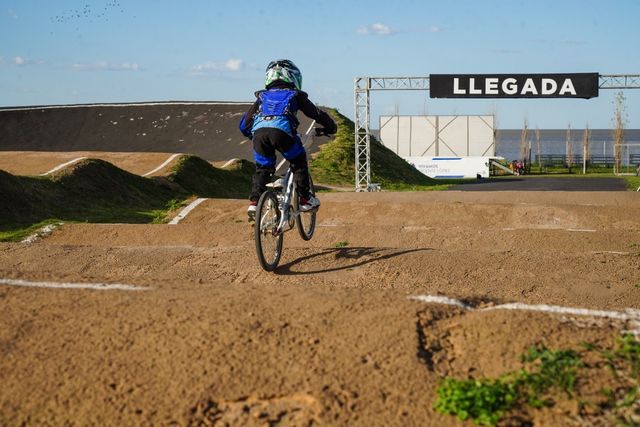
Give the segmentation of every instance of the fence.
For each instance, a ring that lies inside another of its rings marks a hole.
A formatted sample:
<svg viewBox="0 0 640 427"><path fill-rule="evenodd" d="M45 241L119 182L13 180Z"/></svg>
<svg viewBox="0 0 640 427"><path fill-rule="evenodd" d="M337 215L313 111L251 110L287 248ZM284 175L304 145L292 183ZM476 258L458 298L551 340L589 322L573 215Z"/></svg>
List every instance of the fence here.
<svg viewBox="0 0 640 427"><path fill-rule="evenodd" d="M568 167L568 158L566 155L555 154L551 155L536 155L536 162L543 166L557 166ZM612 156L602 156L592 155L587 162L587 165L592 166L612 167L615 162L615 158ZM631 166L640 164L640 153L636 153L628 155L628 163L626 163L626 159L623 158L623 163L627 166ZM572 158L572 165L577 166L582 165L583 161L582 155L574 155Z"/></svg>

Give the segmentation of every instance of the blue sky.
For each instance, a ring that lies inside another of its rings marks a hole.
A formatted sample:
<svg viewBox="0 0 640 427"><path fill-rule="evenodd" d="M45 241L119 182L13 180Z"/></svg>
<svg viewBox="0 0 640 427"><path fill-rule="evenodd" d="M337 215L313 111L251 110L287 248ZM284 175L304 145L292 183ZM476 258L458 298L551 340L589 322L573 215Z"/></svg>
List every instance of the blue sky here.
<svg viewBox="0 0 640 427"><path fill-rule="evenodd" d="M356 76L425 76L431 73L527 73L598 72L602 74L640 74L639 26L640 0L608 2L586 0L526 1L328 1L280 0L276 2L254 1L85 0L81 1L0 0L0 106L109 102L180 100L253 101L253 92L262 87L264 66L272 59L290 58L303 70L304 88L315 103L335 107L353 119L353 81ZM379 114L496 114L499 128L519 128L526 117L532 127L549 128L581 127L588 123L593 128L611 127L614 90L602 90L599 97L589 100L455 100L429 99L427 92L372 92L372 125L377 126ZM640 128L640 89L625 91L629 128Z"/></svg>

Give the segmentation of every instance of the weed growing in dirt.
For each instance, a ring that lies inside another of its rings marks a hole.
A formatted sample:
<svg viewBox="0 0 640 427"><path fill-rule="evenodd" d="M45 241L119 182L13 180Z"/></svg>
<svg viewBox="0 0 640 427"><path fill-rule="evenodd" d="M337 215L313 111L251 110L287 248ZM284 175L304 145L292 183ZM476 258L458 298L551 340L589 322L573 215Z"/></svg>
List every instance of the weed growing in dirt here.
<svg viewBox="0 0 640 427"><path fill-rule="evenodd" d="M333 246L336 248L344 248L348 246L348 242L346 241L339 241Z"/></svg>
<svg viewBox="0 0 640 427"><path fill-rule="evenodd" d="M608 364L615 372L616 368L616 363L621 361L630 368L632 377L640 380L640 342L631 334L626 334L617 339L617 345L615 349L611 350L602 350L603 355L607 361Z"/></svg>
<svg viewBox="0 0 640 427"><path fill-rule="evenodd" d="M531 371L524 369L504 375L498 379L460 380L446 377L438 389L438 399L434 406L436 410L445 414L457 415L460 420L472 419L478 424L493 426L510 410L517 404L527 404L535 408L551 405L553 401L546 396L551 388L559 388L571 396L575 386L577 369L583 364L579 356L574 350L550 350L545 347L531 347L521 360L534 366Z"/></svg>
<svg viewBox="0 0 640 427"><path fill-rule="evenodd" d="M518 408L552 406L561 395L553 393L560 390L569 399L576 398L580 409L580 416L584 417L584 421L593 424L588 417L598 416L600 422L615 425L640 426L640 343L633 334L627 333L617 338L613 347L605 348L589 343L582 343L583 352L579 353L571 349L551 350L544 347L532 347L521 357L525 367L515 372L508 373L496 379L475 379L461 380L445 377L437 391L438 397L434 405L435 409L444 414L456 415L461 420L471 419L478 424L493 426L512 410ZM590 375L603 375L603 366L609 367L612 388L604 388L599 392L602 398L593 400L580 394L578 375L581 371L587 376L589 369L594 369ZM587 359L591 361L588 365L582 361ZM590 408L590 412L584 412L584 408Z"/></svg>
<svg viewBox="0 0 640 427"><path fill-rule="evenodd" d="M617 338L615 347L611 350L593 346L593 350L598 352L604 360L606 365L621 385L614 390L605 388L601 391L606 399L606 404L611 412L610 417L612 424L626 426L640 426L640 343L633 334L628 333Z"/></svg>
<svg viewBox="0 0 640 427"><path fill-rule="evenodd" d="M537 371L531 372L524 370L519 371L518 383L525 389L524 392L527 398L527 403L533 407L540 407L553 403L542 398L542 397L552 386L565 392L568 396L572 396L576 381L576 370L583 365L579 355L574 350L564 350L552 351L544 347L532 347L528 351L522 358L523 362L531 363L535 363L539 361L539 366Z"/></svg>
<svg viewBox="0 0 640 427"><path fill-rule="evenodd" d="M455 415L462 421L471 418L478 424L493 426L516 404L519 398L517 387L513 382L502 379L459 380L454 378L445 378L437 390L438 396L434 408L441 413Z"/></svg>
<svg viewBox="0 0 640 427"><path fill-rule="evenodd" d="M551 388L558 388L571 396L575 386L577 369L583 364L579 356L574 350L561 350L553 351L543 347L532 347L522 358L523 362L534 365L531 371L525 369L505 375L497 379L461 380L446 378L438 389L438 398L434 406L439 412L458 416L460 420L472 419L478 424L493 426L510 410L516 405L525 404L537 408L552 404L552 400L546 396Z"/></svg>

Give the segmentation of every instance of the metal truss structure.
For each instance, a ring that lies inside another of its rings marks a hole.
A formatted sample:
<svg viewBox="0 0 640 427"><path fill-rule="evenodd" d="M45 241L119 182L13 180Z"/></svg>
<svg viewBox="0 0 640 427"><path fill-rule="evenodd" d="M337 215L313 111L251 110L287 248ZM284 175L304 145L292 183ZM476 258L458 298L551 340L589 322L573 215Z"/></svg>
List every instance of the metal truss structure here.
<svg viewBox="0 0 640 427"><path fill-rule="evenodd" d="M411 90L430 91L429 77L361 77L355 78L354 85L355 111L355 192L379 190L379 185L371 183L370 154L370 91L397 90ZM640 89L640 74L621 74L617 75L599 75L599 89Z"/></svg>

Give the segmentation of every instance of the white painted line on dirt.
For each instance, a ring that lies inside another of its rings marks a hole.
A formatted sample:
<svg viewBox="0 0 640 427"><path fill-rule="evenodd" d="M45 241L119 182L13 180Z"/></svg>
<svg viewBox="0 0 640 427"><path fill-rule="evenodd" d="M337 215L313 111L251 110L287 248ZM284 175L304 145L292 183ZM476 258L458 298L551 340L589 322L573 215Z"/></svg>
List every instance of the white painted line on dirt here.
<svg viewBox="0 0 640 427"><path fill-rule="evenodd" d="M105 290L116 290L137 291L148 290L148 287L140 287L128 284L112 283L109 284L105 283L78 283L56 282L35 282L17 279L0 279L0 284L11 286L25 287L46 288L71 289L82 289Z"/></svg>
<svg viewBox="0 0 640 427"><path fill-rule="evenodd" d="M513 310L534 311L558 314L564 314L582 316L598 317L622 320L640 321L640 310L636 309L628 308L623 311L614 311L598 310L542 304L532 305L521 303L511 303L481 308L476 308L467 304L462 301L444 296L422 295L408 297L411 299L429 303L433 303L457 306L466 310L474 311Z"/></svg>
<svg viewBox="0 0 640 427"><path fill-rule="evenodd" d="M558 314L564 314L580 316L598 317L622 320L640 320L640 310L627 308L623 311L615 311L597 310L549 305L545 304L531 305L520 303L509 303L481 309L481 311L504 310L511 310L534 311Z"/></svg>
<svg viewBox="0 0 640 427"><path fill-rule="evenodd" d="M162 169L166 166L174 159L178 156L179 156L183 153L178 153L171 155L167 160L160 165L154 169L142 175L144 177L148 176Z"/></svg>
<svg viewBox="0 0 640 427"><path fill-rule="evenodd" d="M593 229L575 229L571 228L563 229L554 228L550 229L546 228L514 228L508 227L502 229L503 231L530 230L558 230L572 232L597 232L597 230Z"/></svg>
<svg viewBox="0 0 640 427"><path fill-rule="evenodd" d="M408 298L429 303L433 303L440 304L456 306L462 308L466 310L472 310L472 307L459 300L443 296L425 295L421 295L417 296L412 296Z"/></svg>
<svg viewBox="0 0 640 427"><path fill-rule="evenodd" d="M172 102L157 102L135 103L106 103L84 104L54 105L37 106L0 108L0 111L25 111L32 110L55 109L69 108L90 107L119 107L142 106L160 106L183 105L250 105L253 103L247 102L178 102L180 101Z"/></svg>
<svg viewBox="0 0 640 427"><path fill-rule="evenodd" d="M59 226L63 223L56 223L54 224L49 224L43 227L31 235L22 240L21 243L29 244L34 243L40 239L49 235Z"/></svg>
<svg viewBox="0 0 640 427"><path fill-rule="evenodd" d="M221 168L226 168L226 167L234 162L238 161L240 159L234 158L228 161L223 165L222 166Z"/></svg>
<svg viewBox="0 0 640 427"><path fill-rule="evenodd" d="M206 200L208 200L205 198L199 198L195 200L181 211L178 215L169 222L170 225L175 225L177 224L185 218L193 209Z"/></svg>
<svg viewBox="0 0 640 427"><path fill-rule="evenodd" d="M629 255L630 253L631 252L615 251L594 251L591 253L596 254L607 254L624 255Z"/></svg>
<svg viewBox="0 0 640 427"><path fill-rule="evenodd" d="M79 157L77 158L72 160L61 164L57 166L49 171L42 174L41 175L41 176L45 176L53 173L65 167L87 158L88 157Z"/></svg>
<svg viewBox="0 0 640 427"><path fill-rule="evenodd" d="M247 139L244 140L239 143L241 145L247 143L245 142L249 142L249 140Z"/></svg>

